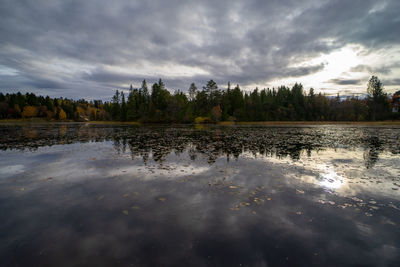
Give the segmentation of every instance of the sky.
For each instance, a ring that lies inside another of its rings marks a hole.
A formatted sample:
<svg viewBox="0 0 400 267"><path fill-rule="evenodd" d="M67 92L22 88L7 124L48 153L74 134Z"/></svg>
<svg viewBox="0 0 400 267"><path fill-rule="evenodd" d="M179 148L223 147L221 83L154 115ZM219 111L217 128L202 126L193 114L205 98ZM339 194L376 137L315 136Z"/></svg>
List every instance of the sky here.
<svg viewBox="0 0 400 267"><path fill-rule="evenodd" d="M55 97L98 99L110 100L116 89L127 90L131 84L138 88L144 78L150 85L162 77L168 89L186 91L193 81L201 89L209 79L215 80L221 89L226 88L228 80L246 90L284 85L290 86L297 82L302 83L307 91L311 86L318 92L329 94L348 94L366 93L366 85L372 74L378 76L383 83L386 92L392 93L400 89L400 0L381 1L371 0L203 0L199 1L159 0L136 1L102 0L51 0L0 0L0 92L28 92Z"/></svg>

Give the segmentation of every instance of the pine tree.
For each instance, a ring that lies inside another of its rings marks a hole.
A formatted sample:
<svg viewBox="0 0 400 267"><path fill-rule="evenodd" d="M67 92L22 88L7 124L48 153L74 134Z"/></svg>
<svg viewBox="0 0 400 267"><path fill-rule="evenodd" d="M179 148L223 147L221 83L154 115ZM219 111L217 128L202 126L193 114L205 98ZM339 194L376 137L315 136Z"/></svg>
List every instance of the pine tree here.
<svg viewBox="0 0 400 267"><path fill-rule="evenodd" d="M195 99L197 91L197 87L196 87L195 83L191 83L191 84L188 91L189 93L189 100L192 101Z"/></svg>
<svg viewBox="0 0 400 267"><path fill-rule="evenodd" d="M218 87L216 83L212 80L211 80L207 82L206 86L203 87L203 89L206 93L207 95L211 95L212 93L218 89Z"/></svg>
<svg viewBox="0 0 400 267"><path fill-rule="evenodd" d="M121 116L120 109L121 109L120 104L120 94L118 90L116 90L116 92L112 99L112 118L115 120L120 120Z"/></svg>
<svg viewBox="0 0 400 267"><path fill-rule="evenodd" d="M383 85L377 76L373 76L369 79L367 87L368 99L368 105L370 109L370 119L374 120L378 119L382 119L387 116L387 114L390 110L389 104L387 99L387 95L384 91Z"/></svg>
<svg viewBox="0 0 400 267"><path fill-rule="evenodd" d="M123 92L121 92L121 112L120 117L121 121L126 121L127 119L127 106L125 100L125 96Z"/></svg>

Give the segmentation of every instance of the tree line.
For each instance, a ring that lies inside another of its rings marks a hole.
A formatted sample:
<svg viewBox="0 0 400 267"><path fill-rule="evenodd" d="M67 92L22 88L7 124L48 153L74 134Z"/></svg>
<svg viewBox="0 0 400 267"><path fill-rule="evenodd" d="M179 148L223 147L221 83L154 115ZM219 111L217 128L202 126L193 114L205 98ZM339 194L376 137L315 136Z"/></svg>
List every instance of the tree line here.
<svg viewBox="0 0 400 267"><path fill-rule="evenodd" d="M225 89L220 89L214 80L210 80L200 89L193 82L189 88L187 94L179 90L172 93L168 90L161 79L149 88L145 79L139 89L131 86L128 93L117 90L111 100L104 102L100 100L91 101L37 96L32 93L0 94L0 119L41 117L49 119L64 120L91 120L136 121L152 123L200 123L224 121L357 121L395 119L400 119L399 114L393 114L390 109L390 100L384 91L382 83L376 76L371 76L367 88L368 98L353 97L341 98L339 94L335 97L330 97L320 93L316 94L312 87L307 93L301 84L297 83L291 87L281 86L277 88L255 89L250 92L241 90L239 84L232 88L230 82Z"/></svg>

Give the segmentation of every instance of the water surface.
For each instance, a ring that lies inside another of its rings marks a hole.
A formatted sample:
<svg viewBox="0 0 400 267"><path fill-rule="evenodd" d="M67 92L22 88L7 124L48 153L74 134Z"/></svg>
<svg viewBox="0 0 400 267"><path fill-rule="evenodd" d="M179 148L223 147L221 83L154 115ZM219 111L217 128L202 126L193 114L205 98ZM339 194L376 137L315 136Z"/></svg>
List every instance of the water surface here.
<svg viewBox="0 0 400 267"><path fill-rule="evenodd" d="M19 126L0 126L0 266L356 266L400 266L400 127L330 126L200 126L118 126L75 124L66 124Z"/></svg>

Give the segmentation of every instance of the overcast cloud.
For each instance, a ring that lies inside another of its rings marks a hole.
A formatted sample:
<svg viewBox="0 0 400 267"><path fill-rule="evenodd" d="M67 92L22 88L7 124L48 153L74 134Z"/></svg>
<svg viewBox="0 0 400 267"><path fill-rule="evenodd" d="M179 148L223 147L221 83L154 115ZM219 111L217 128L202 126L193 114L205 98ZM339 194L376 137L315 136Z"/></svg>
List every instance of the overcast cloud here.
<svg viewBox="0 0 400 267"><path fill-rule="evenodd" d="M296 0L251 0L243 1L225 0L179 1L175 0L129 1L90 0L80 1L0 0L0 88L3 93L20 90L55 96L63 96L75 98L108 99L116 89L127 89L131 83L136 87L145 78L150 84L160 78L164 79L169 89L186 91L192 81L200 87L213 78L223 89L227 82L238 83L246 89L270 87L282 84L290 85L296 81L322 92L365 92L366 82L371 75L378 75L388 92L400 89L399 75L400 71L400 1L340 0L325 1L317 0L300 1Z"/></svg>

